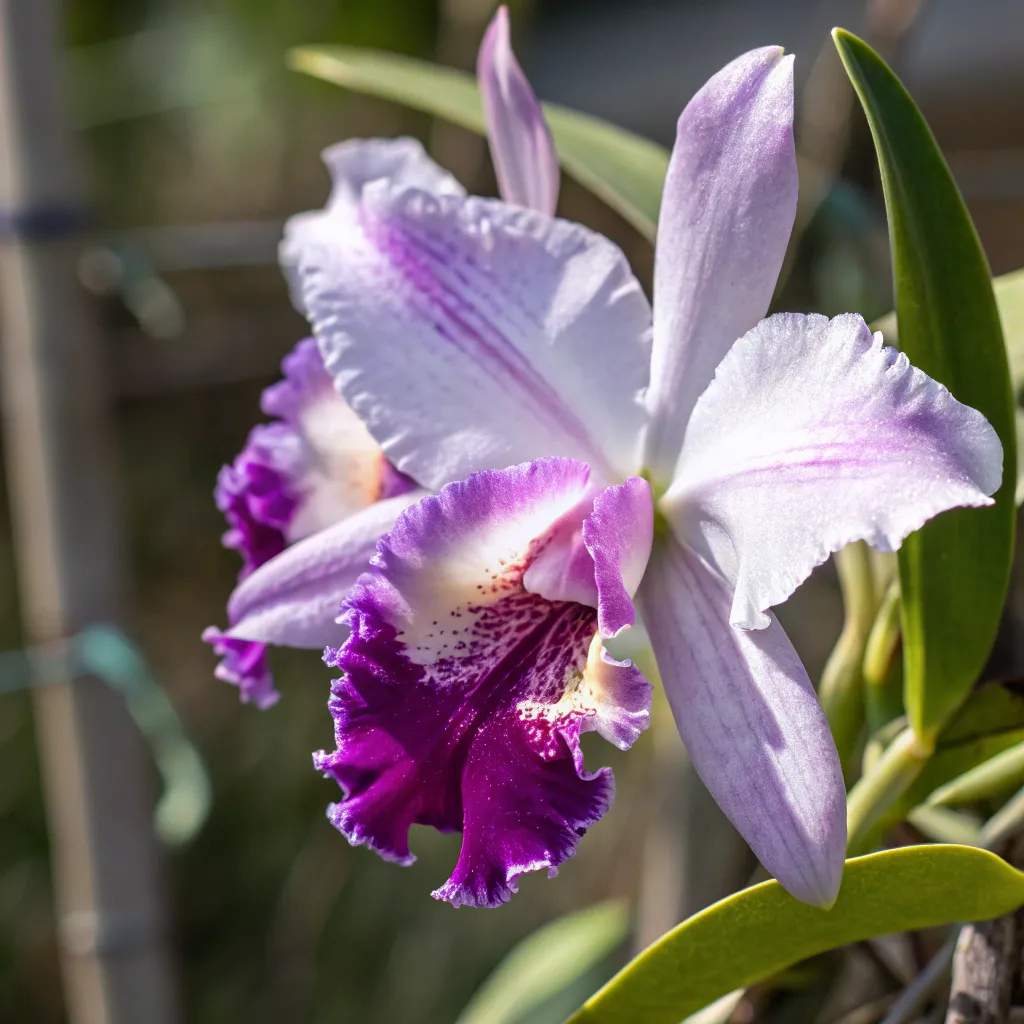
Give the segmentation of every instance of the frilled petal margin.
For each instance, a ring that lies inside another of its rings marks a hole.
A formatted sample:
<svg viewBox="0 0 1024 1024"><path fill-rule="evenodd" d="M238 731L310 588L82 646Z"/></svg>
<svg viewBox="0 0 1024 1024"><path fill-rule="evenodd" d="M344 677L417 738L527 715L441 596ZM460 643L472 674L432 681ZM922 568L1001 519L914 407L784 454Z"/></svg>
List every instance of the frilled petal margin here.
<svg viewBox="0 0 1024 1024"><path fill-rule="evenodd" d="M259 424L249 434L245 447L232 464L223 466L218 476L214 496L218 509L224 514L228 527L222 538L223 545L238 551L244 561L239 575L244 577L282 551L286 544L285 534L299 504L299 499L294 484L300 468L301 458L293 431L283 423Z"/></svg>
<svg viewBox="0 0 1024 1024"><path fill-rule="evenodd" d="M826 719L799 658L776 619L764 630L743 631L728 624L732 589L696 556L667 536L657 540L638 598L676 722L694 766L715 799L767 869L794 897L826 908L835 900L841 880L846 846L845 789L837 752Z"/></svg>
<svg viewBox="0 0 1024 1024"><path fill-rule="evenodd" d="M703 555L735 588L730 618L735 625L760 629L770 622L765 610L783 601L830 553L859 538L883 550L897 549L904 538L938 513L953 507L989 505L1002 477L1002 449L997 436L982 414L957 402L949 392L872 334L861 317L849 313L830 320L820 315L778 314L760 323L732 346L693 413L674 481L661 506L678 539Z"/></svg>
<svg viewBox="0 0 1024 1024"><path fill-rule="evenodd" d="M345 797L328 811L333 824L354 844L367 844L388 860L411 864L407 832L413 823L464 833L460 857L451 878L433 894L456 905L495 906L508 900L521 873L547 868L550 874L574 852L581 835L605 813L614 793L610 769L584 770L579 735L591 729L626 748L648 723L651 688L632 664L613 661L601 648L595 608L577 603L547 600L522 588L523 571L561 519L583 500L591 485L587 466L569 459L546 459L505 470L475 474L414 505L401 516L347 602L351 638L327 659L345 673L331 688L337 750L313 756L316 767L339 782Z"/></svg>
<svg viewBox="0 0 1024 1024"><path fill-rule="evenodd" d="M503 5L497 11L483 38L477 62L477 75L482 101L485 109L490 150L502 198L507 202L553 215L556 209L560 181L558 160L554 143L540 104L518 62L511 46L508 9Z"/></svg>
<svg viewBox="0 0 1024 1024"><path fill-rule="evenodd" d="M279 262L289 285L293 302L304 313L301 284L298 279L297 265L301 249L314 237L330 237L332 233L344 231L366 183L384 179L402 187L414 186L436 194L465 194L461 184L432 160L418 140L404 137L392 139L350 139L323 150L322 158L331 176L332 190L327 204L323 210L305 212L289 218L279 250Z"/></svg>
<svg viewBox="0 0 1024 1024"><path fill-rule="evenodd" d="M235 638L214 627L209 627L202 633L202 639L213 646L215 655L221 659L214 673L217 678L239 688L241 703L251 703L261 710L265 710L276 704L281 696L274 684L267 657L265 644Z"/></svg>

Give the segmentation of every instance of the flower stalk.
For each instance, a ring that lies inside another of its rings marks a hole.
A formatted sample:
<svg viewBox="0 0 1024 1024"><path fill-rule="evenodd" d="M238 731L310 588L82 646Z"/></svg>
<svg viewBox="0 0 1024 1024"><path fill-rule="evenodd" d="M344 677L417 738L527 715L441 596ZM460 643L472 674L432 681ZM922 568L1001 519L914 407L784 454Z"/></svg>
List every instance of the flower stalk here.
<svg viewBox="0 0 1024 1024"><path fill-rule="evenodd" d="M898 579L894 578L887 588L879 606L864 649L862 668L868 728L870 733L874 733L902 712L898 693L894 693L891 684L895 660L901 640L901 605Z"/></svg>
<svg viewBox="0 0 1024 1024"><path fill-rule="evenodd" d="M862 777L849 793L847 816L848 839L847 856L856 856L864 852L869 835L888 809L909 789L933 753L934 747L926 742L908 727L899 734L873 766Z"/></svg>
<svg viewBox="0 0 1024 1024"><path fill-rule="evenodd" d="M844 776L849 783L856 777L858 770L858 749L865 719L863 662L866 648L878 608L873 567L868 544L858 541L836 552L834 559L841 587L845 613L843 629L823 671L818 693L839 754Z"/></svg>

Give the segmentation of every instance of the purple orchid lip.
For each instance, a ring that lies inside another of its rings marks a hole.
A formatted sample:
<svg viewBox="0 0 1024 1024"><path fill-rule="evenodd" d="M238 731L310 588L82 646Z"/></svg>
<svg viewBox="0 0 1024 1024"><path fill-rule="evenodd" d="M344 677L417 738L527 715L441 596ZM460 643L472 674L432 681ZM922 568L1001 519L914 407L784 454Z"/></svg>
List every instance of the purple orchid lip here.
<svg viewBox="0 0 1024 1024"><path fill-rule="evenodd" d="M337 781L345 795L328 816L353 844L364 844L399 864L412 863L407 834L412 823L463 833L462 851L452 877L433 894L456 905L495 906L508 900L523 872L547 868L551 874L574 853L580 837L611 806L613 782L609 768L586 771L578 738L593 729L621 747L628 747L648 722L651 688L632 664L613 661L602 649L596 607L532 594L522 585L525 570L554 528L590 492L589 467L569 459L547 459L501 471L479 473L411 506L379 544L378 553L344 605L351 638L325 658L344 673L331 687L336 751L314 755L315 767ZM648 527L641 514L640 539Z"/></svg>

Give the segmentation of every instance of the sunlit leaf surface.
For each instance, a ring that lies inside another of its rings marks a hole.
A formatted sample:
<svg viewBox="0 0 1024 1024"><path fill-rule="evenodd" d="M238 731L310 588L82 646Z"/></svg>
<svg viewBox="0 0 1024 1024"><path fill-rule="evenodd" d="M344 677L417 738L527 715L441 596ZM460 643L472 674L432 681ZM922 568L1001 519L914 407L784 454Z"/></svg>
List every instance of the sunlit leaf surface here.
<svg viewBox="0 0 1024 1024"><path fill-rule="evenodd" d="M848 860L839 899L829 912L798 902L773 881L746 889L717 903L678 926L634 959L572 1017L569 1024L672 1024L735 989L758 982L791 965L832 948L884 934L926 928L957 921L983 920L1007 913L1024 902L1024 875L994 855L972 847L935 845L902 848Z"/></svg>

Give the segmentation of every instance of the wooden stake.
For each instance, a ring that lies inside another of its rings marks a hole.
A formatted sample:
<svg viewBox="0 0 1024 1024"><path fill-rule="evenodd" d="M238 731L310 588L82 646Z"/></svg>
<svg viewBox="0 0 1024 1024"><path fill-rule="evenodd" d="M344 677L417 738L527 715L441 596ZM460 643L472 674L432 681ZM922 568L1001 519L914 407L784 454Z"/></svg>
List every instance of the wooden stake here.
<svg viewBox="0 0 1024 1024"><path fill-rule="evenodd" d="M81 222L83 195L57 76L55 11L52 0L0 0L0 279L4 433L25 631L29 643L59 642L92 621L118 621L122 613L122 567L107 407L88 313L76 282L76 247L67 240ZM179 1019L173 974L164 943L165 924L159 895L158 856L151 826L152 782L145 752L120 698L97 679L71 679L36 689L34 706L46 796L68 1019L75 1024L172 1024Z"/></svg>

